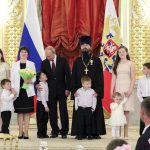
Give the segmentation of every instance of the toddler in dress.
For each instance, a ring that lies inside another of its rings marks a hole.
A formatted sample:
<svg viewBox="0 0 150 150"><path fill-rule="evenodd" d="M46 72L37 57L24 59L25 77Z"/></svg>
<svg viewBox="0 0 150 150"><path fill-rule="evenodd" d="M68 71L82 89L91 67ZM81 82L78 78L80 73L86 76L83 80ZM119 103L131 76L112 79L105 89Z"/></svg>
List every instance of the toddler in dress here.
<svg viewBox="0 0 150 150"><path fill-rule="evenodd" d="M125 125L127 123L126 118L124 114L124 110L123 107L127 100L127 98L124 98L119 92L115 92L113 95L113 99L114 103L113 101L110 105L111 112L111 116L109 121L109 125L113 126L112 127L112 137L113 139L121 137L120 136L120 127Z"/></svg>

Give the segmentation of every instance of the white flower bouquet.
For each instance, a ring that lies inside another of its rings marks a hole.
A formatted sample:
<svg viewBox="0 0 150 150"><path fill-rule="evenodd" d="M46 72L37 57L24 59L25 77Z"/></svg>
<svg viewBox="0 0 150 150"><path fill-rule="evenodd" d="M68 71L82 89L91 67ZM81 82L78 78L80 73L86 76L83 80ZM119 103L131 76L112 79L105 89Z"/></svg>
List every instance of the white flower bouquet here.
<svg viewBox="0 0 150 150"><path fill-rule="evenodd" d="M26 69L20 69L19 72L20 76L25 80L29 80L33 79L33 78L35 75L36 74L35 71L29 68L24 68ZM26 89L30 88L29 87L28 83L23 83L22 87L20 88Z"/></svg>

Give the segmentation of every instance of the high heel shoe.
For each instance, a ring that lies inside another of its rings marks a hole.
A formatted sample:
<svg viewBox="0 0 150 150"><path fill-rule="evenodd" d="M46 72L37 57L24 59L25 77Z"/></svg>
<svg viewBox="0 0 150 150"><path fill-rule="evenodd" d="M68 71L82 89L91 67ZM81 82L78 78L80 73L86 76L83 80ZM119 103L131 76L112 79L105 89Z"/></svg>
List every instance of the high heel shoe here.
<svg viewBox="0 0 150 150"><path fill-rule="evenodd" d="M29 139L29 137L27 136L25 136L25 132L23 138L25 139Z"/></svg>
<svg viewBox="0 0 150 150"><path fill-rule="evenodd" d="M23 139L24 137L22 133L22 136L18 136L18 139Z"/></svg>
<svg viewBox="0 0 150 150"><path fill-rule="evenodd" d="M23 139L24 137L24 133L23 131L22 136L18 136L18 139Z"/></svg>

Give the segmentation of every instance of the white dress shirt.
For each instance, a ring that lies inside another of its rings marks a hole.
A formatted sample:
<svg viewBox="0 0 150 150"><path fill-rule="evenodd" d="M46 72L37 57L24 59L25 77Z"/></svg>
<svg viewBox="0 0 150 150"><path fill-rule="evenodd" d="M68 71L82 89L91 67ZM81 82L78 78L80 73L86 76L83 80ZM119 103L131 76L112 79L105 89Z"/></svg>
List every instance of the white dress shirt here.
<svg viewBox="0 0 150 150"><path fill-rule="evenodd" d="M82 87L83 88L78 89L77 92L79 94L76 98L75 96L75 108L77 111L78 107L84 107L82 108L90 107L93 109L91 110L95 110L97 102L97 99L94 95L95 91L92 89L91 88L86 90Z"/></svg>
<svg viewBox="0 0 150 150"><path fill-rule="evenodd" d="M150 77L148 77L144 75L138 82L137 91L137 95L141 103L143 101L143 97L149 97L150 95Z"/></svg>
<svg viewBox="0 0 150 150"><path fill-rule="evenodd" d="M37 91L37 100L43 102L41 103L45 106L43 107L47 107L47 103L49 94L48 86L47 82L40 82L39 84L42 89L42 91Z"/></svg>
<svg viewBox="0 0 150 150"><path fill-rule="evenodd" d="M14 102L14 96L11 92L10 90L3 89L0 97L0 110L1 112L6 111L14 111L13 100Z"/></svg>
<svg viewBox="0 0 150 150"><path fill-rule="evenodd" d="M55 54L53 61L54 59L55 68L56 66L56 60L57 56ZM52 67L52 61L50 61L51 69Z"/></svg>

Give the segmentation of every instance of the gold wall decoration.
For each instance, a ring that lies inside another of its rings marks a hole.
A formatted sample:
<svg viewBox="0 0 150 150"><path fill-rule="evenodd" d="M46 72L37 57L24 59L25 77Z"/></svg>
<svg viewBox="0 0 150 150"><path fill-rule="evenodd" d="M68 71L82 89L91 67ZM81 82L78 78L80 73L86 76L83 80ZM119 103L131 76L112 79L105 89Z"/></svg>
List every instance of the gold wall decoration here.
<svg viewBox="0 0 150 150"><path fill-rule="evenodd" d="M8 2L9 9L9 13L10 19L5 23L3 31L3 47L5 54L6 61L11 65L15 60L16 62L16 58L18 51L19 45L22 31L24 16L23 11L24 13L24 1L22 0L7 0Z"/></svg>
<svg viewBox="0 0 150 150"><path fill-rule="evenodd" d="M136 74L138 79L142 74L142 64L146 62L150 62L150 25L150 16L149 14L150 2L149 5L145 2L147 2L146 0L140 1L142 0L132 0L132 4L131 8L132 10L131 23L130 40L130 54L132 59L135 63L136 67Z"/></svg>

